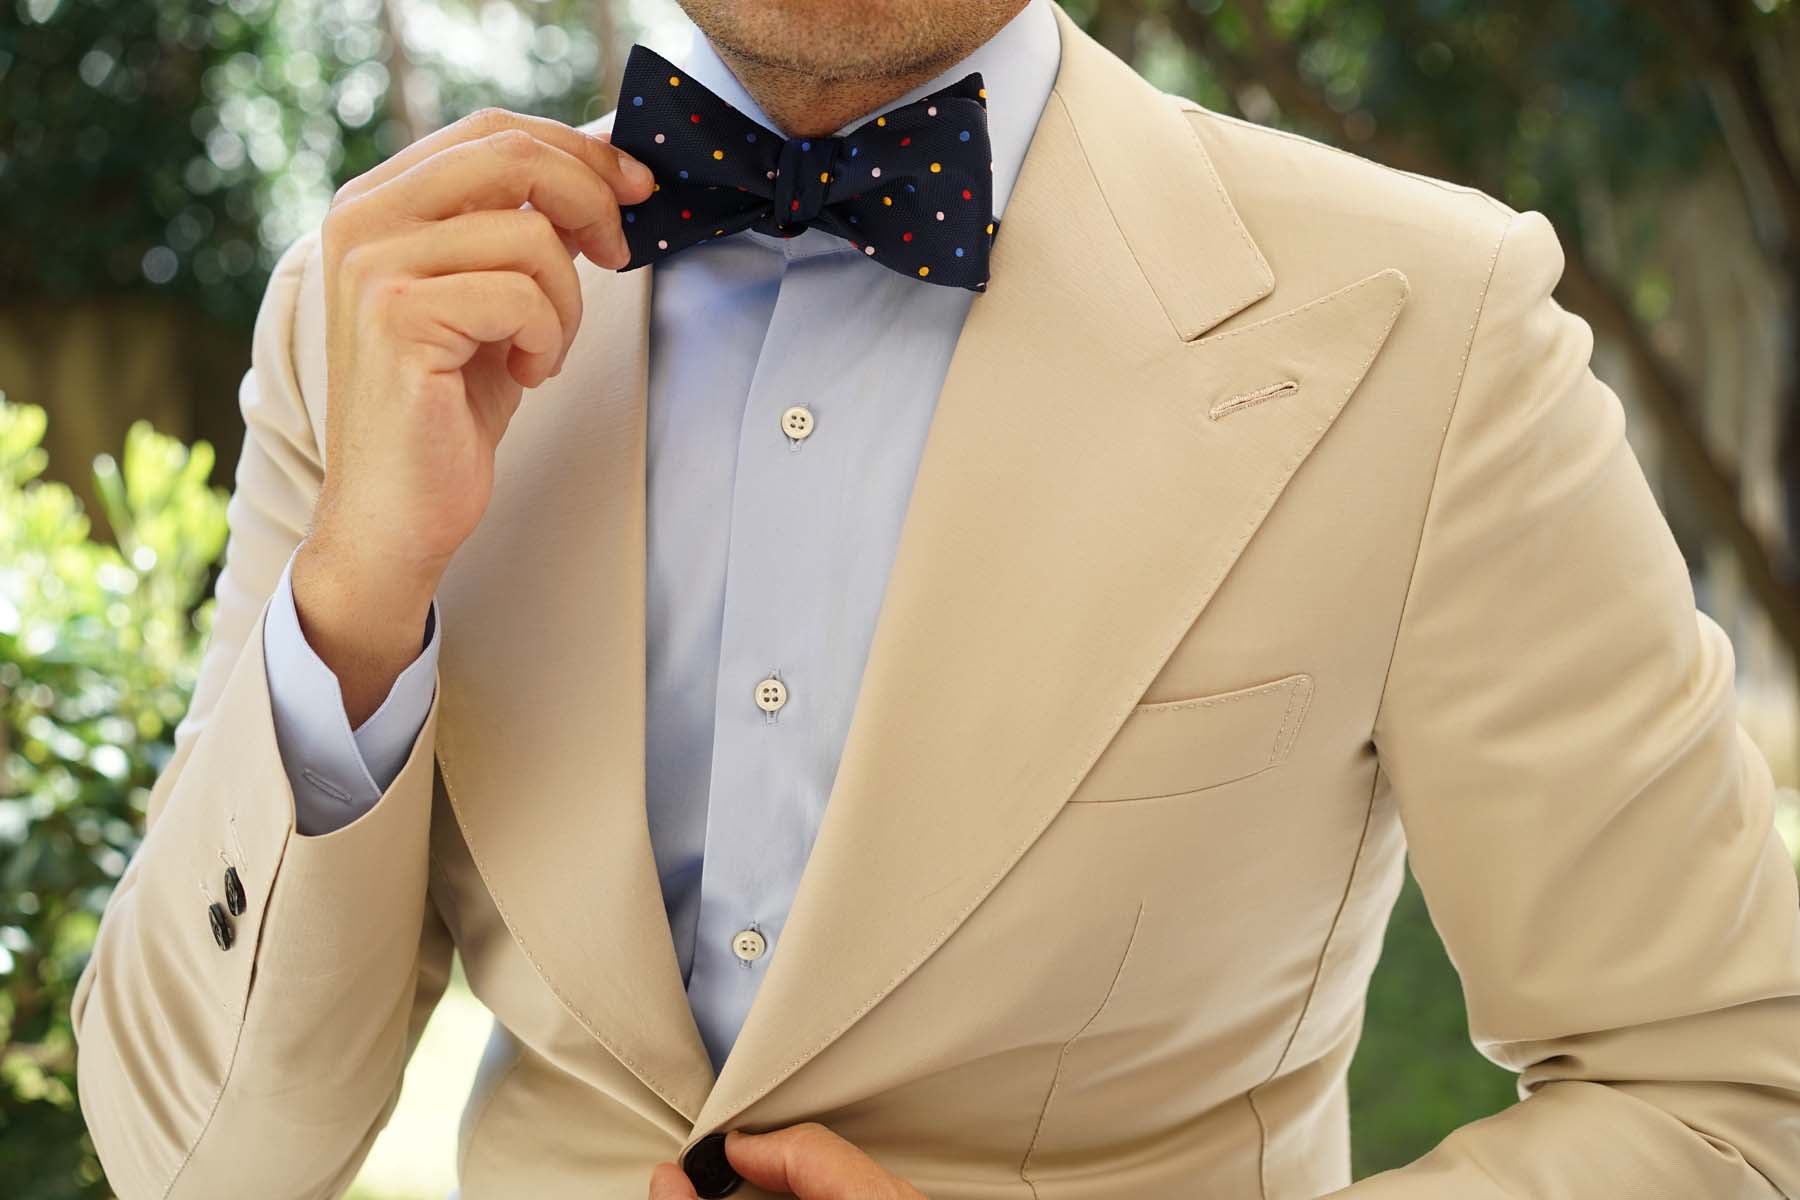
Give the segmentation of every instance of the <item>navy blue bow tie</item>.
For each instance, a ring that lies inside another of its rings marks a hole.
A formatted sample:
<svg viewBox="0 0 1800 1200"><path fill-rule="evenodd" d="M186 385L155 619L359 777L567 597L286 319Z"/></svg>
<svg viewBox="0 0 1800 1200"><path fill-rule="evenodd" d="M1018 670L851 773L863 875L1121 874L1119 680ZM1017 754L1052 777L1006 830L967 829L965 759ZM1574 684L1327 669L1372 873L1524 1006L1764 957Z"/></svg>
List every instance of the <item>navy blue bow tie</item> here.
<svg viewBox="0 0 1800 1200"><path fill-rule="evenodd" d="M748 229L788 238L816 226L846 240L878 264L925 282L982 291L987 285L989 249L998 226L992 208L992 163L983 84L979 72L861 124L846 135L789 139L751 119L641 43L630 50L611 138L613 144L646 164L659 182L648 200L624 209L624 231L632 256L622 271L644 266L694 244Z"/></svg>

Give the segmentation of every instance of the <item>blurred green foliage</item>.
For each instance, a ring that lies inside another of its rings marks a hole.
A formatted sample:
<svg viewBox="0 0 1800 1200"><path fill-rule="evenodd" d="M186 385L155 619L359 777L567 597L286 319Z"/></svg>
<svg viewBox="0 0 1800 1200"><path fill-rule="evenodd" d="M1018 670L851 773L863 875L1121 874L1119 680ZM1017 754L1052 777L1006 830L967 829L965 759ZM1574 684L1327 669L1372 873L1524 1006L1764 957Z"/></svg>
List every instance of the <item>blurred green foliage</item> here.
<svg viewBox="0 0 1800 1200"><path fill-rule="evenodd" d="M68 488L42 479L45 410L0 401L0 728L0 1033L0 1195L12 1200L63 1200L108 1194L75 1106L70 999L107 897L139 842L148 790L170 754L172 729L187 707L212 605L205 597L226 536L225 495L206 484L213 452L204 442L191 449L140 424L130 430L121 466L104 457L96 465L97 484L118 544L92 541L88 520Z"/></svg>
<svg viewBox="0 0 1800 1200"><path fill-rule="evenodd" d="M0 241L0 294L30 292L52 299L72 299L153 283L219 316L252 311L263 283L257 233L262 164L231 148L218 96L234 61L255 51L259 30L229 5L193 0L19 0L0 9L0 210L7 214L8 236Z"/></svg>
<svg viewBox="0 0 1800 1200"><path fill-rule="evenodd" d="M1381 960L1370 983L1363 1034L1349 1072L1353 1171L1357 1178L1409 1163L1433 1148L1448 1132L1469 1121L1497 1112L1517 1100L1515 1076L1481 1057L1471 1046L1459 980L1431 921L1418 886L1409 870L1386 932Z"/></svg>
<svg viewBox="0 0 1800 1200"><path fill-rule="evenodd" d="M401 54L380 0L0 0L0 206L7 223L0 245L0 294L74 300L119 291L157 291L247 329L279 250L320 218L336 184L369 170L412 138L392 76L404 70L414 82L413 114L430 126L490 103L576 121L601 113L590 85L600 53L582 18L591 0L540 0L525 8L450 0L417 25L409 52Z"/></svg>
<svg viewBox="0 0 1800 1200"><path fill-rule="evenodd" d="M1405 150L1444 177L1485 187L1517 207L1545 209L1563 230L1579 222L1584 194L1626 194L1694 169L1717 143L1718 131L1693 52L1650 5L1613 0L1408 0L1194 0L1186 4L1145 3L1148 13L1165 11L1191 55L1197 84L1210 90L1217 107L1237 109L1264 96L1275 106L1262 114L1388 161Z"/></svg>

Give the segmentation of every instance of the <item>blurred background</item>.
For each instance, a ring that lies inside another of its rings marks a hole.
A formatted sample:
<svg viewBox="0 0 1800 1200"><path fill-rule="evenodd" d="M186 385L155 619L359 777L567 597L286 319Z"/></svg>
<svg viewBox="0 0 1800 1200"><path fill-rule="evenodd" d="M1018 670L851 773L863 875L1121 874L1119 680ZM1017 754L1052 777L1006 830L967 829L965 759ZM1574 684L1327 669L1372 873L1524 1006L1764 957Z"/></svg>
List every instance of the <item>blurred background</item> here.
<svg viewBox="0 0 1800 1200"><path fill-rule="evenodd" d="M635 39L673 56L685 40L672 0L0 0L0 499L0 1196L18 1200L110 1196L76 1109L68 1002L105 898L139 839L145 793L167 755L207 632L207 596L224 542L223 500L242 435L236 400L256 308L277 253L322 217L334 188L427 131L487 103L581 123L609 110L626 49ZM1795 684L1800 635L1800 0L1064 0L1071 15L1158 85L1251 120L1296 130L1400 167L1469 184L1552 217L1569 257L1560 299L1596 330L1596 367L1627 403L1630 436L1692 569L1697 601L1734 639L1743 717L1783 784L1783 835L1800 846L1800 723ZM1410 880L1390 928L1351 1079L1358 1176L1414 1159L1454 1127L1514 1101L1513 1079L1470 1049L1457 980ZM404 1099L356 1185L361 1200L441 1200L451 1189L454 1127L485 1033L486 1015L461 986L441 1006L408 1074Z"/></svg>

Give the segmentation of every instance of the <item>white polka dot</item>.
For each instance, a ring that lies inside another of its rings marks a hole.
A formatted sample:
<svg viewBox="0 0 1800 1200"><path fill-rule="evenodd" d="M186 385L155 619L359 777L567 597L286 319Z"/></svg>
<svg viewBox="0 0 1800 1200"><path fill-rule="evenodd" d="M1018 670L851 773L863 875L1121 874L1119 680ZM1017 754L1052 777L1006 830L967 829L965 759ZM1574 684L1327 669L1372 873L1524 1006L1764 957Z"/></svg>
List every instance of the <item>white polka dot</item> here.
<svg viewBox="0 0 1800 1200"><path fill-rule="evenodd" d="M775 178L776 174L775 170L768 170L765 177L771 180Z"/></svg>
<svg viewBox="0 0 1800 1200"><path fill-rule="evenodd" d="M881 174L881 170L878 166L871 169L871 177L879 178Z"/></svg>
<svg viewBox="0 0 1800 1200"><path fill-rule="evenodd" d="M875 252L875 248L871 245L866 245L864 248L866 255L873 256Z"/></svg>
<svg viewBox="0 0 1800 1200"><path fill-rule="evenodd" d="M945 220L945 214L942 210L938 210L935 214L936 219L940 221Z"/></svg>
<svg viewBox="0 0 1800 1200"><path fill-rule="evenodd" d="M654 138L654 141L658 144L664 143L665 139L665 135L661 133L657 133Z"/></svg>
<svg viewBox="0 0 1800 1200"><path fill-rule="evenodd" d="M666 239L659 239L658 244L658 248L662 250L667 250L669 244Z"/></svg>
<svg viewBox="0 0 1800 1200"><path fill-rule="evenodd" d="M928 107L928 115L934 117L938 114L938 110L935 105Z"/></svg>

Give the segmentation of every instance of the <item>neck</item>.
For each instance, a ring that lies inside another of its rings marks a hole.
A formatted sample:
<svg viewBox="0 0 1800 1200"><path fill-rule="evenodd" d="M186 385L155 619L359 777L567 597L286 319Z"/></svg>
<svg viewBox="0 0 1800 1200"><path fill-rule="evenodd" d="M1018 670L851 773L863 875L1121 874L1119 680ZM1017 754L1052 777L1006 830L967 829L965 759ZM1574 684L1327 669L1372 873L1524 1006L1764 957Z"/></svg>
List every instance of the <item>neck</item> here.
<svg viewBox="0 0 1800 1200"><path fill-rule="evenodd" d="M816 137L828 135L896 99L967 57L1023 9L1027 0L1015 0L1012 4L993 11L984 26L969 30L969 37L924 60L909 62L902 68L887 74L867 73L825 76L746 54L740 49L715 41L716 51L761 109L787 137Z"/></svg>

